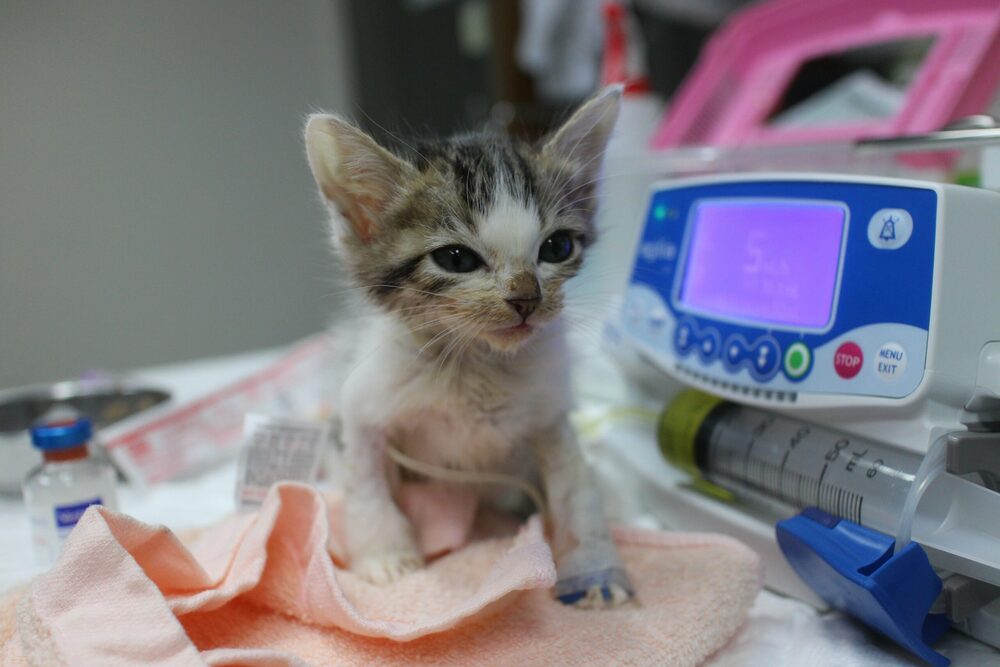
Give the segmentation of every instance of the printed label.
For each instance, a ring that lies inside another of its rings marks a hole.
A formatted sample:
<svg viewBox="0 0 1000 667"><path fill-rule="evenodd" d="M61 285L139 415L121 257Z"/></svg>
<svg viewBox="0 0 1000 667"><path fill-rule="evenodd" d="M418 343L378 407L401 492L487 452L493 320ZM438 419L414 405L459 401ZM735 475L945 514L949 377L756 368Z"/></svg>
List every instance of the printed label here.
<svg viewBox="0 0 1000 667"><path fill-rule="evenodd" d="M315 482L321 456L328 441L329 427L325 424L284 418L280 419L251 414L246 417L244 428L245 438L240 457L236 493L237 503L244 508L261 504L272 484L281 481L295 481L311 484Z"/></svg>
<svg viewBox="0 0 1000 667"><path fill-rule="evenodd" d="M54 507L55 523L57 528L60 532L64 531L68 532L76 525L88 507L92 505L99 505L103 504L101 497L96 497L79 503L68 505L57 505Z"/></svg>

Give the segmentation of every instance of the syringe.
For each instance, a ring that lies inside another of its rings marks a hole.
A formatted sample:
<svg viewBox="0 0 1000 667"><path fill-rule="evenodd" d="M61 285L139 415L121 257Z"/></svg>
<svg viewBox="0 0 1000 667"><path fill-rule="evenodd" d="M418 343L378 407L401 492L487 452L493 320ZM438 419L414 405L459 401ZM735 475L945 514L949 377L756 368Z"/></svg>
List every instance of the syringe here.
<svg viewBox="0 0 1000 667"><path fill-rule="evenodd" d="M659 428L660 447L670 463L739 496L761 498L797 509L816 507L831 514L891 535L897 535L909 492L923 458L917 454L776 414L740 405L694 391L684 391L663 412Z"/></svg>

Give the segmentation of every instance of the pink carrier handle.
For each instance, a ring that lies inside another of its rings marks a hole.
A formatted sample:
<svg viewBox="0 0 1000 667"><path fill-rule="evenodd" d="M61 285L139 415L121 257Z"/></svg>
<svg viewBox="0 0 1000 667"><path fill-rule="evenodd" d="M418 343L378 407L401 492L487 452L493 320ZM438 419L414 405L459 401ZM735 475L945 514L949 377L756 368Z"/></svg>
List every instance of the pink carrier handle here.
<svg viewBox="0 0 1000 667"><path fill-rule="evenodd" d="M937 130L957 118L985 111L990 105L1000 80L1000 2L993 0L772 0L753 6L733 16L710 40L654 135L651 146L662 149L685 145L733 146L818 143L904 135ZM841 124L788 128L767 125L768 118L803 64L817 57L882 43L931 37L934 42L911 82L901 110L891 118Z"/></svg>

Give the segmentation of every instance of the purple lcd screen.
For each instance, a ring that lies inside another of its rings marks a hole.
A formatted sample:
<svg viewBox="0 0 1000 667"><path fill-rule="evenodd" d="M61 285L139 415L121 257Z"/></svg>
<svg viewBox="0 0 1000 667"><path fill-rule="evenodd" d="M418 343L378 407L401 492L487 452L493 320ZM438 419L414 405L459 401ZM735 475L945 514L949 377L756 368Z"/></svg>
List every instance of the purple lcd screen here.
<svg viewBox="0 0 1000 667"><path fill-rule="evenodd" d="M745 320L795 328L822 329L830 322L838 276L846 210L841 204L785 201L711 200L697 203L692 219L692 227L679 301L686 309L730 319Z"/></svg>

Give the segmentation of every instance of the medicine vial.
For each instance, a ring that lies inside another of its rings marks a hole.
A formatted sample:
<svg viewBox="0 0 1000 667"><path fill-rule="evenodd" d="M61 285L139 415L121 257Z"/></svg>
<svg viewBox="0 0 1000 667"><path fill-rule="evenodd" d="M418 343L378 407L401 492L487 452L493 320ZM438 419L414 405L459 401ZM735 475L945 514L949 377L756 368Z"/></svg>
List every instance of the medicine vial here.
<svg viewBox="0 0 1000 667"><path fill-rule="evenodd" d="M91 457L88 448L92 433L91 421L87 418L75 416L67 418L57 416L45 418L31 429L32 444L43 454L43 463L30 472L22 486L23 496L31 526L34 556L39 565L48 566L56 561L66 539L87 508L92 505L102 505L111 509L117 509L115 469L108 462Z"/></svg>

